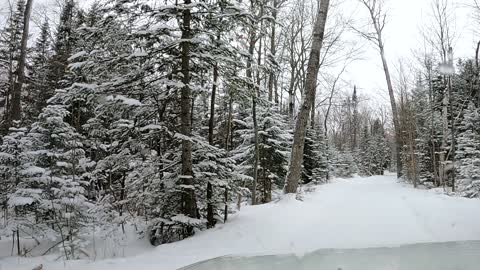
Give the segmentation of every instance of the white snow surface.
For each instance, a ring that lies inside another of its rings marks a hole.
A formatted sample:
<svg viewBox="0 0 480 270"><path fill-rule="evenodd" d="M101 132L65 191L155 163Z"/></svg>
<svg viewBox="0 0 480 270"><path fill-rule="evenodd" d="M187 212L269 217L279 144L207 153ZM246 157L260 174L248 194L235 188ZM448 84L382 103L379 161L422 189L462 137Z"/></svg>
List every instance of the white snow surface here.
<svg viewBox="0 0 480 270"><path fill-rule="evenodd" d="M414 243L438 242L472 240L480 240L480 200L453 197L426 190L413 189L411 186L397 182L394 175L363 178L337 179L328 184L317 187L315 191L304 195L301 202L290 196L284 196L281 200L263 205L243 207L240 212L230 217L229 222L217 226L213 229L197 233L194 237L175 243L163 245L136 256L92 262L78 261L65 263L51 260L51 257L29 258L8 258L0 261L1 269L31 269L42 262L46 270L70 269L75 270L101 270L105 269L128 270L134 269L157 270L173 270L200 261L224 255L284 254L289 253L301 255L307 252L323 248L346 248L391 247Z"/></svg>

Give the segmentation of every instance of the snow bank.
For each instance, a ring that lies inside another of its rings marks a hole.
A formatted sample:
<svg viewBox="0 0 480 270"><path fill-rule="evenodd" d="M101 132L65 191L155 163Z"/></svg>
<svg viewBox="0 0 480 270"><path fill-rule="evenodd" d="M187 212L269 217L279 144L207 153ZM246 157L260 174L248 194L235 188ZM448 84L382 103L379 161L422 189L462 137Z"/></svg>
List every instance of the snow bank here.
<svg viewBox="0 0 480 270"><path fill-rule="evenodd" d="M176 269L200 261L223 255L274 254L301 254L323 248L346 248L393 247L405 244L471 240L480 240L480 200L452 197L432 193L426 190L416 190L396 182L394 176L375 177L337 180L332 183L318 187L315 192L306 194L301 201L290 198L264 205L244 207L238 214L232 216L227 224L222 224L211 230L201 232L191 238L175 243L163 245L135 257L99 261L95 263L79 262L66 262L66 268L62 262L52 262L50 258L21 259L15 258L4 259L1 263L5 269L30 269L37 264L43 263L47 270L71 269L75 270L132 269L159 270Z"/></svg>

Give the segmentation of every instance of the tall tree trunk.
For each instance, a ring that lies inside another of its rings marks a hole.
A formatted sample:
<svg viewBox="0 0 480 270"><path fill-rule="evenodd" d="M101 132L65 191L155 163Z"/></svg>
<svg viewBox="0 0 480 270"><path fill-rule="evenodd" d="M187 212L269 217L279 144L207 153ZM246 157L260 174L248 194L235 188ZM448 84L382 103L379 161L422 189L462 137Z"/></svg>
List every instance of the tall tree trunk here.
<svg viewBox="0 0 480 270"><path fill-rule="evenodd" d="M13 90L12 97L11 111L10 115L12 120L21 120L21 94L23 85L25 81L25 68L26 62L27 46L29 34L29 26L31 11L33 3L33 0L27 0L24 13L24 21L22 37L21 44L21 51L20 53L18 67L16 71L17 77ZM11 126L11 121L9 121L8 125Z"/></svg>
<svg viewBox="0 0 480 270"><path fill-rule="evenodd" d="M381 32L377 31L379 39L379 49L385 76L387 83L392 112L393 121L395 134L396 156L396 160L397 178L400 178L402 175L402 171L401 152L402 146L399 122L398 119L398 114L393 87L389 70L387 61L385 55L384 46L382 40Z"/></svg>
<svg viewBox="0 0 480 270"><path fill-rule="evenodd" d="M310 118L311 118L310 121L311 122L310 125L313 130L315 127L316 108L316 96L314 96L312 102Z"/></svg>
<svg viewBox="0 0 480 270"><path fill-rule="evenodd" d="M479 61L480 45L480 41L477 42L475 57L475 64L477 71L477 75L479 72Z"/></svg>
<svg viewBox="0 0 480 270"><path fill-rule="evenodd" d="M247 64L246 75L249 81L251 98L252 98L252 115L254 127L254 157L253 172L252 201L252 205L255 205L257 201L256 195L256 189L258 178L259 149L258 144L258 127L256 111L257 101L257 87L256 87L253 75L253 62L254 52L256 40L255 30L253 26L250 28L249 41L249 54ZM251 4L252 12L254 9L254 2L255 1L251 0Z"/></svg>
<svg viewBox="0 0 480 270"><path fill-rule="evenodd" d="M122 172L121 183L120 181L121 186L120 191L120 202L121 202L119 206L119 216L122 217L124 210L124 202L126 195L125 193L126 189L126 171ZM122 233L125 234L125 224L123 220L121 223Z"/></svg>
<svg viewBox="0 0 480 270"><path fill-rule="evenodd" d="M17 250L17 255L20 256L21 256L21 249L20 245L19 232L19 228L18 225L15 232L16 232Z"/></svg>
<svg viewBox="0 0 480 270"><path fill-rule="evenodd" d="M192 98L190 86L190 54L191 46L190 41L192 37L191 30L191 12L189 8L185 8L183 12L182 34L181 53L182 82L184 85L181 90L181 112L180 116L181 120L181 131L184 136L191 137L191 116ZM182 188L182 193L183 213L188 216L193 218L197 218L197 209L194 186L193 187L194 182L192 164L192 145L191 141L187 139L182 139L182 149L181 158L182 162L181 171L181 182L184 186ZM187 6L191 4L191 0L185 0L183 4ZM188 228L188 233L193 235L193 228Z"/></svg>
<svg viewBox="0 0 480 270"><path fill-rule="evenodd" d="M451 141L451 157L453 168L451 171L452 181L452 192L455 192L456 172L455 174L455 161L456 141L455 118L455 114L453 105L454 99L453 94L452 79L452 75L449 75L448 77L449 107L451 115L451 125L450 129Z"/></svg>
<svg viewBox="0 0 480 270"><path fill-rule="evenodd" d="M208 138L209 144L213 145L214 130L215 120L215 103L217 87L218 79L218 66L215 62L213 69L213 83L211 97L210 108L209 129Z"/></svg>
<svg viewBox="0 0 480 270"><path fill-rule="evenodd" d="M477 42L475 57L476 75L476 81L478 82L480 74L480 65L479 61L480 53L480 41ZM480 104L480 94L477 94L477 98L476 103L479 104Z"/></svg>
<svg viewBox="0 0 480 270"><path fill-rule="evenodd" d="M445 186L446 182L446 168L445 163L447 160L447 155L446 151L448 143L448 105L449 101L448 94L449 93L448 88L448 81L444 90L442 102L442 133L443 131L442 138L441 151L439 157L439 179L440 185ZM444 75L444 81L447 81L447 77Z"/></svg>
<svg viewBox="0 0 480 270"><path fill-rule="evenodd" d="M211 182L209 180L207 183L207 195L206 193L207 199L206 197L207 203L207 228L213 228L215 225L214 213L213 204L213 186Z"/></svg>
<svg viewBox="0 0 480 270"><path fill-rule="evenodd" d="M253 117L255 140L255 159L254 164L255 162L254 174L256 178L257 185L259 181L258 173L258 169L257 167L261 164L260 159L259 139L258 128L258 122L256 109L257 101L257 96L260 96L260 89L262 82L260 69L262 61L262 50L263 44L262 40L264 25L263 20L261 20L259 34L258 33L259 46L257 54L257 63L258 67L257 76L256 89L257 87L256 95L253 100ZM267 179L263 176L261 180L261 185L263 188L263 195L267 192L265 189ZM259 18L263 18L264 14L264 3L260 2L260 11ZM266 56L267 47L265 43L265 48L264 55ZM265 197L264 195L261 203L265 203ZM255 203L257 203L259 199L255 198ZM257 187L255 185L255 192ZM270 102L272 100L269 98ZM270 98L270 92L269 95Z"/></svg>
<svg viewBox="0 0 480 270"><path fill-rule="evenodd" d="M293 40L295 36L294 23L293 23L291 27L291 36L292 40L291 40L289 45L290 49L289 51L290 55L290 82L288 92L288 114L293 120L294 116L294 108L295 82L297 78L296 71L297 66L296 66L298 62L296 61L294 57L295 51L295 41Z"/></svg>
<svg viewBox="0 0 480 270"><path fill-rule="evenodd" d="M252 97L252 113L254 128L254 159L253 172L253 176L254 182L253 180L252 197L252 205L255 205L257 202L257 197L256 199L258 176L259 154L259 144L258 125L257 116L256 114L257 98L255 94Z"/></svg>
<svg viewBox="0 0 480 270"><path fill-rule="evenodd" d="M218 65L216 62L213 67L213 83L211 97L210 108L209 129L208 138L210 146L215 144L213 139L214 135L215 105L215 101L217 88L218 78ZM213 201L213 187L212 183L208 180L207 187L207 192L206 196L207 204L207 228L211 228L215 226L214 212ZM217 41L221 38L219 33L217 36ZM217 46L218 48L218 41Z"/></svg>
<svg viewBox="0 0 480 270"><path fill-rule="evenodd" d="M288 114L293 120L294 116L295 98L295 92L294 88L295 84L295 80L294 71L292 71L290 85L288 92Z"/></svg>
<svg viewBox="0 0 480 270"><path fill-rule="evenodd" d="M224 192L224 223L226 223L228 219L228 188L226 185Z"/></svg>
<svg viewBox="0 0 480 270"><path fill-rule="evenodd" d="M308 118L311 110L313 99L315 96L318 73L320 65L320 53L323 43L325 28L329 6L329 0L322 0L320 3L319 8L314 27L313 34L312 46L308 63L305 85L305 90L303 94L303 102L300 107L295 126L294 138L291 155L291 160L287 177L285 189L285 193L296 193L302 170L303 157L306 129L308 122Z"/></svg>
<svg viewBox="0 0 480 270"><path fill-rule="evenodd" d="M395 97L392 83L387 61L386 59L382 33L385 26L386 20L386 14L383 12L382 1L375 1L360 0L367 9L368 9L372 22L371 22L374 28L376 36L374 37L367 35L367 39L374 42L378 48L382 62L388 90L391 106L395 135L396 154L397 176L399 179L402 175L402 170L401 153L402 145L398 113L396 105Z"/></svg>
<svg viewBox="0 0 480 270"><path fill-rule="evenodd" d="M278 87L278 76L276 76L274 80L274 96L275 104L279 105L279 106L281 109L281 105L279 100Z"/></svg>
<svg viewBox="0 0 480 270"><path fill-rule="evenodd" d="M270 52L273 63L275 61L276 51L276 24L277 16L278 0L273 0L272 3L272 14L273 20L271 29L270 48ZM275 72L272 68L269 73L268 88L268 99L271 103L273 100L273 95L275 76ZM277 102L278 100L276 97L275 101Z"/></svg>
<svg viewBox="0 0 480 270"><path fill-rule="evenodd" d="M353 112L353 127L352 138L351 151L353 152L357 147L357 143L358 123L358 104L357 89L355 85L354 87L354 91L352 96Z"/></svg>
<svg viewBox="0 0 480 270"><path fill-rule="evenodd" d="M229 95L228 114L226 123L225 134L225 148L228 154L231 146L229 143L231 135L232 129L233 111L233 98L230 96Z"/></svg>
<svg viewBox="0 0 480 270"><path fill-rule="evenodd" d="M330 143L329 144L328 133L328 120L330 112L332 105L333 98L336 86L338 79L336 80L335 80L330 93L328 100L328 104L327 109L325 113L323 125L324 129L324 137L326 149L326 151L328 151ZM326 174L326 179L329 180L330 178L330 174L328 168ZM328 165L330 162L328 153L327 152L326 159Z"/></svg>
<svg viewBox="0 0 480 270"><path fill-rule="evenodd" d="M429 99L430 108L430 133L431 149L431 153L433 172L433 178L434 184L437 188L439 186L438 175L436 152L435 135L434 113L434 101L432 81L432 67L430 62L426 62L427 69L428 75Z"/></svg>

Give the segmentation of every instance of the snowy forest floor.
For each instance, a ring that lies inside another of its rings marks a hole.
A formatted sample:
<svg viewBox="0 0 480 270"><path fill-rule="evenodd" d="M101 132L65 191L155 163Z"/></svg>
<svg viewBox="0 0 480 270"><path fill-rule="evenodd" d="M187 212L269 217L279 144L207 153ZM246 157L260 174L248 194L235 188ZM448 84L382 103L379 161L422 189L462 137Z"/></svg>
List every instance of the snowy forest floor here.
<svg viewBox="0 0 480 270"><path fill-rule="evenodd" d="M480 200L452 197L427 190L417 190L408 185L397 182L394 175L387 175L364 178L337 179L328 184L317 187L315 191L305 195L301 201L289 198L263 205L245 207L225 224L220 225L213 229L199 233L189 239L171 244L160 246L137 256L90 262L81 261L65 262L52 261L50 257L24 258L13 257L0 260L0 270L29 270L42 263L45 270L70 269L74 270L133 269L171 270L203 260L225 255L274 254L293 253L298 254L322 248L344 248L389 247L412 243L437 242L469 240L480 240Z"/></svg>

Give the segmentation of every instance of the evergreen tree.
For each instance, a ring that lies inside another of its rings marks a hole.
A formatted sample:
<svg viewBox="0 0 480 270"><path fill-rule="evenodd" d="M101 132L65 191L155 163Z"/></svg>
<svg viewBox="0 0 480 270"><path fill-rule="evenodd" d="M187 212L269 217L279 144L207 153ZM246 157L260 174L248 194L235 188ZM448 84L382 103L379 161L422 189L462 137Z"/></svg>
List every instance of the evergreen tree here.
<svg viewBox="0 0 480 270"><path fill-rule="evenodd" d="M50 28L47 20L45 20L40 29L40 33L32 52L32 59L30 69L29 83L26 89L26 93L24 97L25 119L26 123L32 123L40 113L45 104L44 102L49 98L47 94L49 85L48 76L49 61L51 56Z"/></svg>
<svg viewBox="0 0 480 270"><path fill-rule="evenodd" d="M376 119L370 129L366 124L364 127L361 135L360 142L360 148L356 158L359 169L361 175L371 176L372 175L383 175L384 171L388 166L389 160L388 144L385 137L385 133L382 125L380 121Z"/></svg>
<svg viewBox="0 0 480 270"><path fill-rule="evenodd" d="M465 111L463 119L460 126L460 131L458 139L456 155L456 159L458 162L458 190L463 196L470 197L478 197L480 194L480 129L479 131L480 123L480 118L478 110L471 101Z"/></svg>
<svg viewBox="0 0 480 270"><path fill-rule="evenodd" d="M72 55L75 45L75 25L75 14L76 8L74 0L66 0L60 15L60 20L57 27L53 44L53 51L51 57L49 58L47 78L46 79L48 83L48 87L42 91L41 98L38 102L41 109L47 105L47 100L52 97L57 89L64 88L72 84L68 68L68 60Z"/></svg>
<svg viewBox="0 0 480 270"><path fill-rule="evenodd" d="M388 160L389 156L388 151L388 146L385 138L385 134L384 129L380 121L381 120L376 119L373 124L371 133L373 138L372 138L370 146L370 154L372 157L371 161L370 170L374 175L383 175L384 171L387 167Z"/></svg>
<svg viewBox="0 0 480 270"><path fill-rule="evenodd" d="M90 162L85 157L81 136L68 124L64 120L68 113L64 107L59 105L48 105L40 114L37 122L33 123L31 129L23 139L29 147L25 152L26 158L23 162L25 168L21 171L22 177L9 199L9 205L26 210L17 214L22 216L26 224L36 223L35 227L40 229L50 227L45 233L53 233L48 237L54 237L62 240L61 250L67 259L78 258L83 255L78 251L86 244L82 235L84 226L91 220L87 210L92 206L85 196L85 188L90 182L84 173L91 168Z"/></svg>
<svg viewBox="0 0 480 270"><path fill-rule="evenodd" d="M318 184L327 182L328 172L329 168L328 163L328 154L322 130L308 128L306 136L304 154L304 170L302 176L304 185L311 182Z"/></svg>
<svg viewBox="0 0 480 270"><path fill-rule="evenodd" d="M372 144L372 140L371 135L369 129L367 125L365 125L362 129L360 136L360 146L356 158L359 169L359 173L362 175L367 176L373 175L370 168L372 156L370 154L370 148L369 148Z"/></svg>
<svg viewBox="0 0 480 270"><path fill-rule="evenodd" d="M24 20L25 0L18 0L16 3L16 7L13 13L9 19L5 28L0 36L0 58L1 62L0 67L0 107L3 107L2 124L2 133L8 133L8 123L10 119L9 113L11 104L11 97L16 79L15 73L17 69L21 50L20 46L22 37L23 26Z"/></svg>
<svg viewBox="0 0 480 270"><path fill-rule="evenodd" d="M345 178L350 178L359 171L355 161L352 153L348 150L344 151L339 151L334 148L330 150L332 158L331 159L331 165L332 175L336 177Z"/></svg>
<svg viewBox="0 0 480 270"><path fill-rule="evenodd" d="M256 189L260 194L258 202L264 203L271 201L271 192L276 188L280 188L284 185L284 181L289 158L289 154L288 150L291 145L291 133L288 128L286 117L278 112L274 107L268 107L258 106L259 113L258 117L259 123L259 157L258 180ZM250 176L249 179L252 179L254 162L254 156L253 152L255 151L253 121L252 115L248 113L241 113L235 118L236 127L235 134L238 145L233 152L233 157L240 166L242 174ZM253 190L253 181L249 185L251 190ZM244 121L240 120L242 117Z"/></svg>
<svg viewBox="0 0 480 270"><path fill-rule="evenodd" d="M19 228L19 224L20 220L17 218L10 220L10 216L15 217L16 212L18 215L19 208L16 208L14 213L11 208L12 202L9 203L9 198L15 190L16 186L19 184L22 177L22 172L25 168L25 159L24 150L26 146L23 138L28 130L25 128L17 128L11 127L8 134L3 137L3 142L0 148L0 173L3 180L2 183L0 193L3 212L9 222L2 229L2 235L11 235L12 230L15 232L23 228Z"/></svg>

